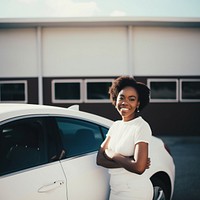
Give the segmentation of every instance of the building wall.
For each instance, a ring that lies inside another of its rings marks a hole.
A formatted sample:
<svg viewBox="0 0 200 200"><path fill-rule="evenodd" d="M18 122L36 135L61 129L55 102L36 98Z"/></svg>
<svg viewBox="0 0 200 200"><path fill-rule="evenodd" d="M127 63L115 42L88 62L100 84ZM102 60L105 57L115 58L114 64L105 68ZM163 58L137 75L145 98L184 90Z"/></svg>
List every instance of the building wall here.
<svg viewBox="0 0 200 200"><path fill-rule="evenodd" d="M71 77L92 76L116 76L129 73L128 64L129 47L128 32L127 27L102 27L62 28L53 27L55 28L42 28L41 37L42 74L44 77L61 76ZM200 28L180 28L158 27L134 27L132 30L132 52L131 56L133 61L132 66L133 76L161 76L165 75L178 76L182 75L187 76L193 76L200 75ZM25 29L1 29L0 32L0 68L1 77L38 77L38 46L37 30L32 28Z"/></svg>
<svg viewBox="0 0 200 200"><path fill-rule="evenodd" d="M88 78L99 79L114 78L121 75L133 75L137 80L147 83L148 78L177 78L200 79L200 28L161 27L137 26L132 27L122 26L106 26L104 27L52 27L30 28L0 29L0 81L9 80L27 80L28 86L28 103L39 103L40 89L42 93L43 104L62 106L66 107L75 103L52 103L52 91L51 82L55 79L83 79ZM148 106L141 114L151 124L154 134L189 135L200 135L200 120L199 116L200 110L200 102L178 102L168 103L150 103ZM84 102L79 104L82 110L87 111L107 117L114 120L120 118L114 107L109 103L90 103Z"/></svg>
<svg viewBox="0 0 200 200"><path fill-rule="evenodd" d="M60 76L72 77L74 76L78 77L83 76L106 76L122 74L127 74L127 31L125 27L110 27L104 28L44 28L42 37L43 37L42 49L43 57L43 74L45 77Z"/></svg>
<svg viewBox="0 0 200 200"><path fill-rule="evenodd" d="M176 76L200 75L200 58L199 54L200 50L200 29L194 28L181 28L159 27L135 27L133 33L133 50L134 64L135 74L141 76L143 75L148 76L161 76L165 75Z"/></svg>
<svg viewBox="0 0 200 200"><path fill-rule="evenodd" d="M37 48L36 33L36 29L0 29L0 77L37 77L38 74L37 69Z"/></svg>

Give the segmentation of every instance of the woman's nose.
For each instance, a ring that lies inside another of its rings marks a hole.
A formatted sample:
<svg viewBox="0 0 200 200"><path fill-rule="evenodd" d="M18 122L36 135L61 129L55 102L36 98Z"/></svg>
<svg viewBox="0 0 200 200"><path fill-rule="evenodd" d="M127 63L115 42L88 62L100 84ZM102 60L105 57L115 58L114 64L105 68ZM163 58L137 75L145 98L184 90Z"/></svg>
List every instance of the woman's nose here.
<svg viewBox="0 0 200 200"><path fill-rule="evenodd" d="M125 101L124 99L122 102L122 105L126 105L127 103L126 99Z"/></svg>

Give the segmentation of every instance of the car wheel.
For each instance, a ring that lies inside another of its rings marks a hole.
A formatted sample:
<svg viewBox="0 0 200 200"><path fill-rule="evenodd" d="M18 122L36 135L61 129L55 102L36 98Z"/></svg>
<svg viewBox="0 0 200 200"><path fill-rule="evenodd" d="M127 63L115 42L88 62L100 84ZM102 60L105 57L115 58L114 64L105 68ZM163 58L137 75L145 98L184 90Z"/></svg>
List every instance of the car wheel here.
<svg viewBox="0 0 200 200"><path fill-rule="evenodd" d="M152 180L153 188L154 191L153 200L170 200L170 195L164 182L161 180L157 178L156 178Z"/></svg>

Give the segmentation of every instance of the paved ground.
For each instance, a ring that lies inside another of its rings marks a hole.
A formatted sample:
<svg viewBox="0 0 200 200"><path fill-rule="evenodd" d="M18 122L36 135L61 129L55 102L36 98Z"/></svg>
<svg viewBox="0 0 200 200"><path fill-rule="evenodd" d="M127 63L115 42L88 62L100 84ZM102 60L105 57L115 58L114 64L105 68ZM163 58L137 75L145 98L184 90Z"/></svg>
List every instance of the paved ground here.
<svg viewBox="0 0 200 200"><path fill-rule="evenodd" d="M171 151L172 155L173 156L176 168L176 174L175 179L176 177L175 186L173 200L200 200L200 136L195 136L175 137L171 136L173 137L159 137L167 144Z"/></svg>

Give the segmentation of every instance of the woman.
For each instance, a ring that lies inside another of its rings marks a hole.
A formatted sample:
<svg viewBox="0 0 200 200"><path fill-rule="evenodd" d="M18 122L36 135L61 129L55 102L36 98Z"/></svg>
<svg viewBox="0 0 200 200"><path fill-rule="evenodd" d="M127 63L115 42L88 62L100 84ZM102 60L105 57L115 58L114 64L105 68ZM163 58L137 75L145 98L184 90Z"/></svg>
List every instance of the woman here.
<svg viewBox="0 0 200 200"><path fill-rule="evenodd" d="M141 117L137 114L149 103L149 88L144 84L137 82L133 78L126 76L121 76L115 80L109 90L110 97L113 104L121 116L122 119L113 123L108 132L106 139L102 144L97 156L97 164L107 168L109 168L110 178L110 185L111 189L110 196L110 200L152 200L153 196L153 187L150 180L143 174L145 170L149 168L150 164L150 159L148 159L148 154L149 144L151 137L151 130L149 124Z"/></svg>

